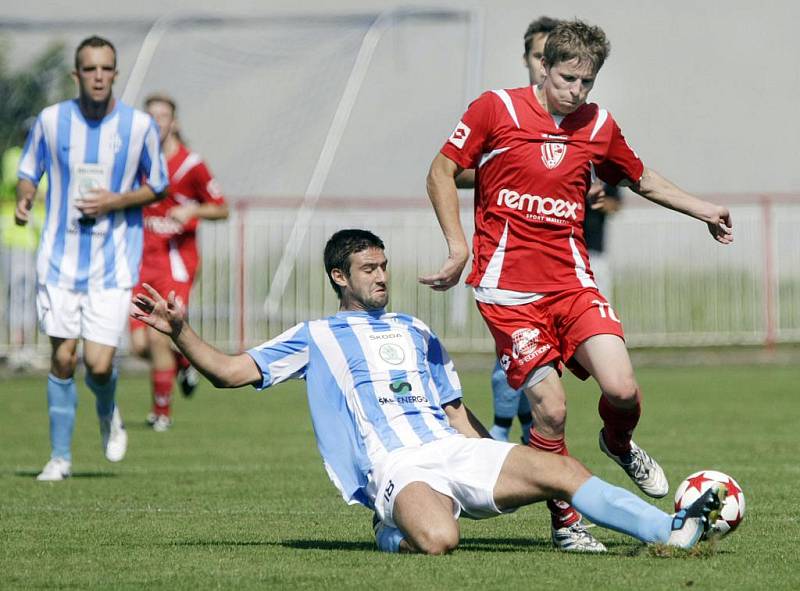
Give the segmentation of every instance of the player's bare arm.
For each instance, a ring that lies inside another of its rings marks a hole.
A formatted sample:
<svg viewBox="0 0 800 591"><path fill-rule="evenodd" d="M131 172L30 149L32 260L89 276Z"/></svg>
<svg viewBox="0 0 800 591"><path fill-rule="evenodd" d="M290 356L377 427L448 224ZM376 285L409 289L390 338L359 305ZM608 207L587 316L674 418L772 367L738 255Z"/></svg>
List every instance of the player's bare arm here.
<svg viewBox="0 0 800 591"><path fill-rule="evenodd" d="M469 257L469 248L460 219L457 189L455 179L462 169L452 160L440 153L433 160L426 181L428 194L433 206L447 243L449 254L444 264L437 273L425 276L419 278L420 283L431 286L433 290L444 291L457 284Z"/></svg>
<svg viewBox="0 0 800 591"><path fill-rule="evenodd" d="M187 204L174 207L169 210L168 215L174 220L183 225L184 225L192 219L213 220L218 220L227 219L229 215L229 208L227 203L218 204L214 203L205 203L201 204L193 203L187 203Z"/></svg>
<svg viewBox="0 0 800 591"><path fill-rule="evenodd" d="M712 236L719 242L723 244L730 244L733 240L731 213L725 207L699 199L686 192L667 179L651 169L645 167L641 178L638 183L631 186L634 191L647 199L665 207L688 215L706 223Z"/></svg>
<svg viewBox="0 0 800 591"><path fill-rule="evenodd" d="M170 337L183 354L188 358L192 365L210 380L216 388L233 388L262 382L261 372L251 357L247 354L229 355L218 350L201 339L194 331L188 323L186 310L182 302L176 298L173 291L165 299L146 282L143 286L151 296L139 294L134 297L133 302L136 308L130 314L135 318Z"/></svg>
<svg viewBox="0 0 800 591"><path fill-rule="evenodd" d="M476 438L490 438L489 433L473 413L466 407L461 400L456 400L443 406L451 427L467 437Z"/></svg>
<svg viewBox="0 0 800 591"><path fill-rule="evenodd" d="M155 193L149 185L143 185L137 189L123 193L115 193L102 188L91 191L79 201L76 201L76 206L85 216L94 217L106 214L112 211L135 207L140 207L158 200L164 197L166 193Z"/></svg>
<svg viewBox="0 0 800 591"><path fill-rule="evenodd" d="M16 189L16 197L15 224L22 226L26 225L29 219L30 211L33 205L36 193L36 186L29 179L19 179Z"/></svg>

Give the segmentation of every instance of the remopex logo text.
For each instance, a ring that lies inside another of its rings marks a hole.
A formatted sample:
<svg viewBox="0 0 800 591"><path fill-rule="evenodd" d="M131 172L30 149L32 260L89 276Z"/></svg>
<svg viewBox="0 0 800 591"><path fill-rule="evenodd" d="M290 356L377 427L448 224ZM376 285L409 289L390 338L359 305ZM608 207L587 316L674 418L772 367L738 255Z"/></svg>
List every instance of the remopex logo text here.
<svg viewBox="0 0 800 591"><path fill-rule="evenodd" d="M536 214L576 220L577 216L576 211L579 205L578 203L571 203L565 200L548 197L544 197L537 195L531 195L526 193L521 195L515 191L507 189L501 189L498 194L497 206L504 205L509 208Z"/></svg>

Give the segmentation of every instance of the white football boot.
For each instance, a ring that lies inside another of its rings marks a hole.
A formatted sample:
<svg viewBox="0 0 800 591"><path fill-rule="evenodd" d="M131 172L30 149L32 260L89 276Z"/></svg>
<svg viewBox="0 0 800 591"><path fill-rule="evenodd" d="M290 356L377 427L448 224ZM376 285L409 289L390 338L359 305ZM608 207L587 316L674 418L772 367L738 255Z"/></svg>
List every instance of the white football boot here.
<svg viewBox="0 0 800 591"><path fill-rule="evenodd" d="M589 533L586 527L579 521L571 526L560 528L553 528L551 525L551 537L554 547L561 551L577 553L601 553L607 551L606 547Z"/></svg>
<svg viewBox="0 0 800 591"><path fill-rule="evenodd" d="M99 422L102 441L102 445L106 459L112 462L120 462L124 457L127 449L128 437L118 407L116 404L111 417L101 417Z"/></svg>
<svg viewBox="0 0 800 591"><path fill-rule="evenodd" d="M672 529L667 545L689 549L694 546L710 528L717 519L727 494L727 489L723 484L715 483L694 502L688 507L678 512L673 516Z"/></svg>
<svg viewBox="0 0 800 591"><path fill-rule="evenodd" d="M43 469L41 473L37 475L36 479L39 481L61 481L71 476L71 462L63 458L55 457L50 459Z"/></svg>
<svg viewBox="0 0 800 591"><path fill-rule="evenodd" d="M665 473L658 463L641 448L632 441L630 442L631 450L626 457L614 455L606 446L602 428L599 435L599 447L604 453L622 467L634 483L647 495L654 498L661 498L667 495L669 486Z"/></svg>

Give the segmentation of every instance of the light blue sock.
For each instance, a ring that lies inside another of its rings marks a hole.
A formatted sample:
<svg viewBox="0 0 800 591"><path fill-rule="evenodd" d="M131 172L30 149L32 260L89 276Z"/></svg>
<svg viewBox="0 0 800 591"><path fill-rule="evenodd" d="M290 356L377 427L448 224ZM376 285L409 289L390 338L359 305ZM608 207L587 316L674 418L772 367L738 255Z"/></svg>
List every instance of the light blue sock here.
<svg viewBox="0 0 800 591"><path fill-rule="evenodd" d="M491 438L497 441L502 441L509 442L509 436L510 428L501 426L495 424L490 428L489 433Z"/></svg>
<svg viewBox="0 0 800 591"><path fill-rule="evenodd" d="M498 361L495 366L491 377L494 407L494 412L495 416L512 420L517 414L520 404L521 390L515 390L508 385L505 372Z"/></svg>
<svg viewBox="0 0 800 591"><path fill-rule="evenodd" d="M51 457L59 457L71 462L71 442L74 429L75 418L78 399L74 378L61 379L49 373L47 387L48 409L50 427Z"/></svg>
<svg viewBox="0 0 800 591"><path fill-rule="evenodd" d="M571 503L577 510L597 525L627 534L647 543L666 542L671 534L672 517L626 490L611 485L598 478L593 476L578 489L572 498Z"/></svg>
<svg viewBox="0 0 800 591"><path fill-rule="evenodd" d="M376 540L379 550L390 553L399 553L400 549L400 544L404 537L403 533L397 528L390 527L384 524L381 524L376 531Z"/></svg>
<svg viewBox="0 0 800 591"><path fill-rule="evenodd" d="M85 378L85 383L94 394L96 398L96 409L98 417L108 417L112 415L115 407L115 395L118 373L115 367L109 380L105 384L100 384L95 381L87 371Z"/></svg>

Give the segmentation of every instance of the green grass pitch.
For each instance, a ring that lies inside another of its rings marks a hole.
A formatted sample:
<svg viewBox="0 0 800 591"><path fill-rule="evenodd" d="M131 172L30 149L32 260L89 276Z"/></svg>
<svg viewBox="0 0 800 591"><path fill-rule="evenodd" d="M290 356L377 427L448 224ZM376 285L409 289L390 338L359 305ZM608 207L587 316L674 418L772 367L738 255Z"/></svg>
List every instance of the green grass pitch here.
<svg viewBox="0 0 800 591"><path fill-rule="evenodd" d="M128 457L118 466L102 459L93 399L81 381L72 479L62 483L39 483L33 479L48 457L45 381L43 376L5 379L0 389L0 589L470 589L799 589L800 539L798 490L800 481L800 370L795 367L728 367L638 370L645 396L644 414L635 438L658 458L670 478L671 494L682 478L697 469L719 469L737 478L747 496L747 514L741 528L707 553L658 558L632 539L601 529L594 532L610 548L607 556L560 555L550 548L547 510L541 505L524 508L514 514L480 522L462 520L462 545L448 557L383 555L374 549L370 514L361 507L347 507L326 476L314 442L302 383L294 382L260 394L251 389L218 392L204 382L192 400L176 400L176 426L162 435L145 428L143 420L148 408L148 382L142 377L122 376L119 395L130 438ZM595 386L567 378L569 397L568 438L571 452L602 478L631 489L623 472L599 452ZM489 374L462 372L466 401L485 422L490 420ZM669 511L671 496L656 503Z"/></svg>

